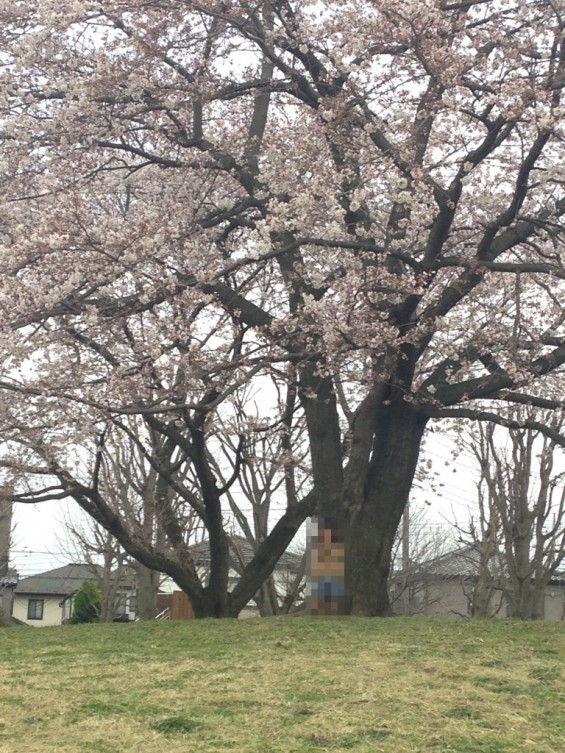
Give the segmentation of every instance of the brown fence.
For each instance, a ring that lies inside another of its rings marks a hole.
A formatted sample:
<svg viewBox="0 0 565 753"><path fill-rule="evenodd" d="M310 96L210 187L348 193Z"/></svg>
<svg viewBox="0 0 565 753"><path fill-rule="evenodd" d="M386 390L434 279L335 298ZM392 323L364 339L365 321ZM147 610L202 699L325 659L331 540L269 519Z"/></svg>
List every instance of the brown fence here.
<svg viewBox="0 0 565 753"><path fill-rule="evenodd" d="M170 610L170 620L189 620L194 618L194 613L188 596L183 591L174 591L172 594Z"/></svg>

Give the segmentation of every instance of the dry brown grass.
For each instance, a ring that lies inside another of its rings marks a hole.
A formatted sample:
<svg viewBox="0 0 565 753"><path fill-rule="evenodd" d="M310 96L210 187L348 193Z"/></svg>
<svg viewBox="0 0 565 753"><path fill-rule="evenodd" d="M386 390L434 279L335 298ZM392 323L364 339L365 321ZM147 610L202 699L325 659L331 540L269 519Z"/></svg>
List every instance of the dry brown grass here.
<svg viewBox="0 0 565 753"><path fill-rule="evenodd" d="M0 753L123 753L158 753L236 751L240 753L312 753L348 751L359 753L561 753L565 750L565 625L557 624L409 619L377 620L346 618L281 618L266 620L169 623L0 630Z"/></svg>

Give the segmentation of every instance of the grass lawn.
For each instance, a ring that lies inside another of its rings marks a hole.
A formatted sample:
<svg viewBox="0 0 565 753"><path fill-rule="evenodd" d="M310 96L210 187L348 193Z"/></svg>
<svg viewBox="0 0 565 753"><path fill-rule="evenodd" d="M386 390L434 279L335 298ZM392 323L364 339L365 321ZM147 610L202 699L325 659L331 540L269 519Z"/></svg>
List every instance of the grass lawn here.
<svg viewBox="0 0 565 753"><path fill-rule="evenodd" d="M348 751L355 753L562 753L565 749L565 624L417 619L287 618L268 619L71 626L37 629L0 629L0 753L158 753L232 751L239 753L312 753Z"/></svg>

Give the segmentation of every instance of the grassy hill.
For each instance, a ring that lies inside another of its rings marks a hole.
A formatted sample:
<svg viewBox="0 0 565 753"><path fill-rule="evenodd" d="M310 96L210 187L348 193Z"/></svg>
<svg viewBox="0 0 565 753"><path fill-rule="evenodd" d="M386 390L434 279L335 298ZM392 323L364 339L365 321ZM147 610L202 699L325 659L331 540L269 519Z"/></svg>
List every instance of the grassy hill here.
<svg viewBox="0 0 565 753"><path fill-rule="evenodd" d="M238 753L314 753L348 751L355 753L560 753L565 750L565 624L439 620L424 619L280 618L265 620L70 626L56 628L0 630L0 753L157 753L234 751Z"/></svg>

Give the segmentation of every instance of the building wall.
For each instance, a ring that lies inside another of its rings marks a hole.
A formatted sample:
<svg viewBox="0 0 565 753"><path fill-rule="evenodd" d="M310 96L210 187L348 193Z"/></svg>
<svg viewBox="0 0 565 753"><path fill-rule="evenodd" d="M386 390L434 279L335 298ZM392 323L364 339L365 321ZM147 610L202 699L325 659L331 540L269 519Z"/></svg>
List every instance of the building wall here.
<svg viewBox="0 0 565 753"><path fill-rule="evenodd" d="M445 617L464 617L469 616L469 607L468 598L471 594L472 584L462 579L448 579L431 581L424 585L419 583L412 596L409 609L406 592L395 603L395 613L400 614L406 614ZM544 609L544 619L550 621L559 621L565 619L565 588L561 586L548 586L546 590ZM502 618L507 616L507 608L502 592L497 590L493 595L491 603L492 616L496 618Z"/></svg>
<svg viewBox="0 0 565 753"><path fill-rule="evenodd" d="M472 584L462 579L450 579L442 581L435 581L426 586L423 614L431 616L469 617L469 599L472 594ZM492 616L496 618L506 617L506 608L502 592L497 590L493 593L490 605Z"/></svg>
<svg viewBox="0 0 565 753"><path fill-rule="evenodd" d="M544 604L544 619L551 621L560 621L565 619L565 588L562 586L554 586L550 585L546 588Z"/></svg>
<svg viewBox="0 0 565 753"><path fill-rule="evenodd" d="M132 589L126 590L122 589L115 594L113 606L111 612L111 619L123 618L127 618L127 621L135 621L137 617L137 592Z"/></svg>
<svg viewBox="0 0 565 753"><path fill-rule="evenodd" d="M462 583L458 580L446 580L427 584L422 594L423 603L422 605L423 609L422 613L429 616L438 616L463 617L468 616L469 610L468 596Z"/></svg>
<svg viewBox="0 0 565 753"><path fill-rule="evenodd" d="M62 624L62 608L60 605L63 596L49 596L30 594L15 594L13 602L13 616L29 625L35 627L52 626ZM28 603L29 599L43 599L44 603L43 610L43 620L34 619L28 620Z"/></svg>
<svg viewBox="0 0 565 753"><path fill-rule="evenodd" d="M420 581L407 586L394 603L394 610L397 615L416 615L446 617L466 617L469 613L469 604L467 590L463 582L458 579L446 579L444 580L431 580L427 582Z"/></svg>

